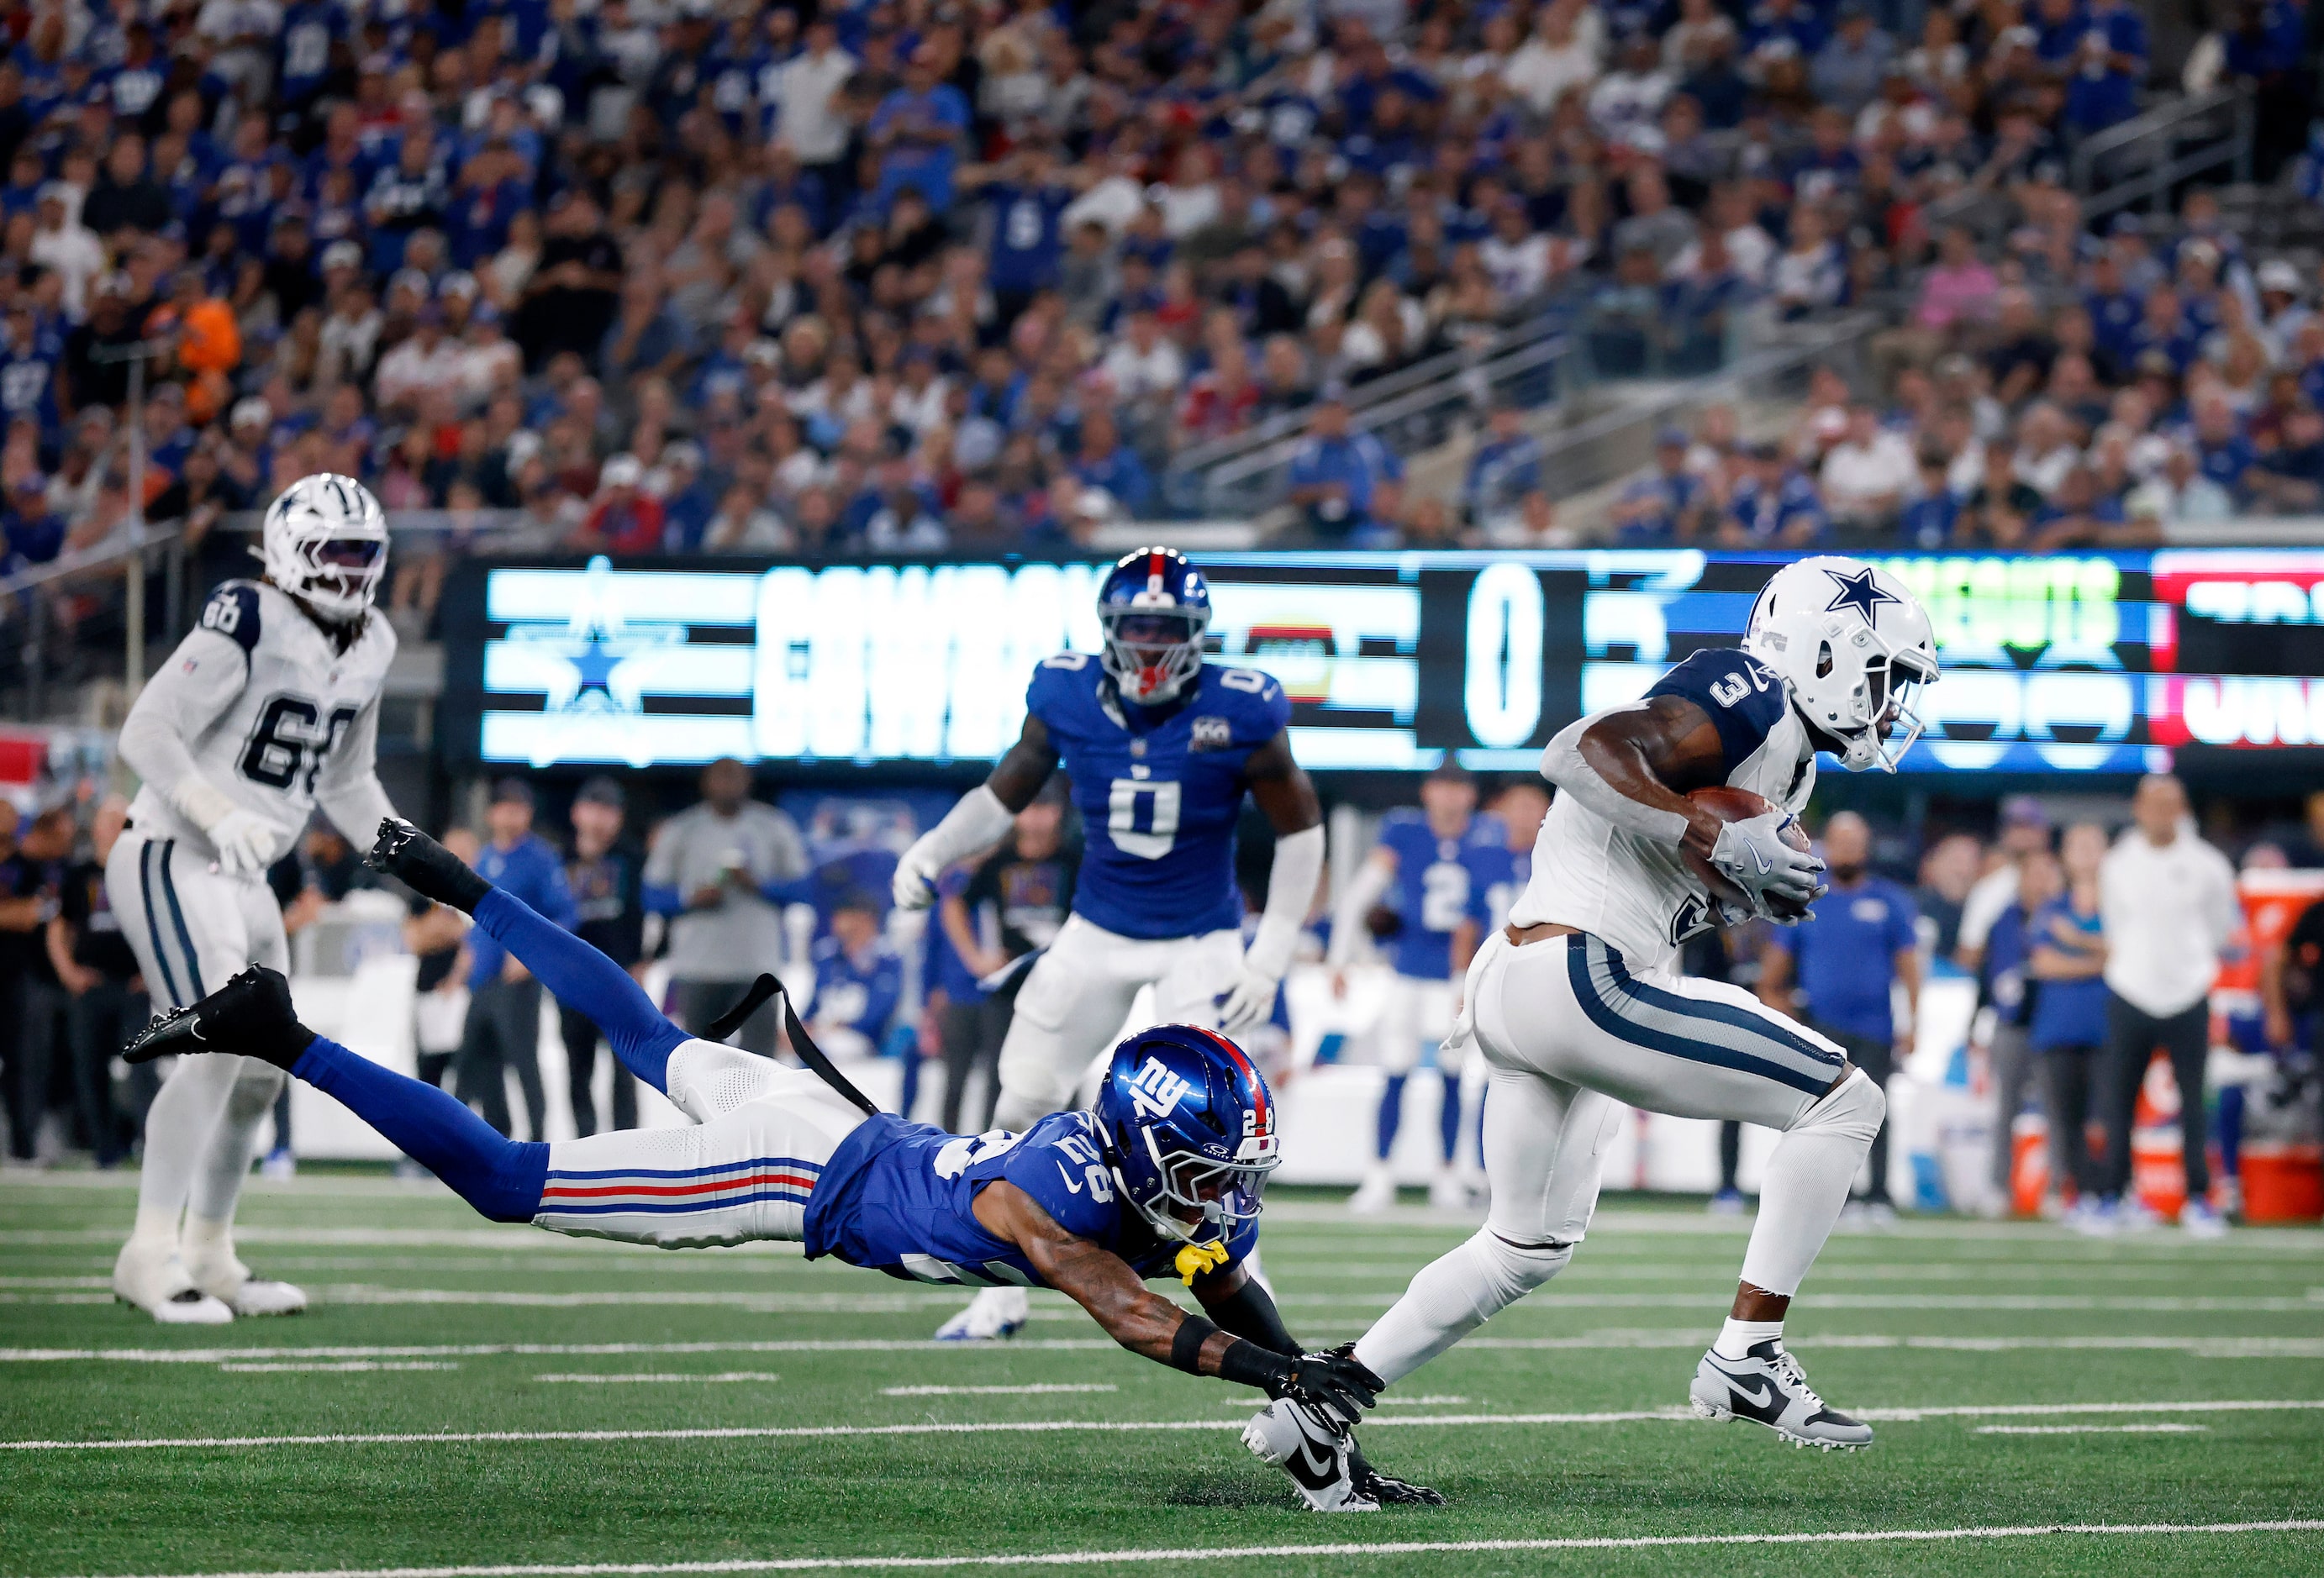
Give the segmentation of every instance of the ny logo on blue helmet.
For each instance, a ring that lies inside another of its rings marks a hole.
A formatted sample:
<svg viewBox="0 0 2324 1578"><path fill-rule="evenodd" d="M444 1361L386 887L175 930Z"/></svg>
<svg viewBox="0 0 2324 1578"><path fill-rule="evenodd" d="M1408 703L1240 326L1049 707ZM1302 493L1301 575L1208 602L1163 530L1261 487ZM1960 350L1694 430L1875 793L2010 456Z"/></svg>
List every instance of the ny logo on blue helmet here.
<svg viewBox="0 0 2324 1578"><path fill-rule="evenodd" d="M1169 1023L1135 1033L1117 1046L1093 1109L1119 1189L1161 1237L1191 1243L1224 1242L1238 1224L1258 1215L1264 1179L1280 1161L1275 1101L1263 1078L1240 1047L1223 1035L1188 1025Z"/></svg>
<svg viewBox="0 0 2324 1578"><path fill-rule="evenodd" d="M1212 606L1206 580L1180 553L1164 547L1147 547L1123 556L1106 576L1099 590L1097 612L1105 636L1100 663L1125 699L1146 706L1172 700L1200 672Z"/></svg>

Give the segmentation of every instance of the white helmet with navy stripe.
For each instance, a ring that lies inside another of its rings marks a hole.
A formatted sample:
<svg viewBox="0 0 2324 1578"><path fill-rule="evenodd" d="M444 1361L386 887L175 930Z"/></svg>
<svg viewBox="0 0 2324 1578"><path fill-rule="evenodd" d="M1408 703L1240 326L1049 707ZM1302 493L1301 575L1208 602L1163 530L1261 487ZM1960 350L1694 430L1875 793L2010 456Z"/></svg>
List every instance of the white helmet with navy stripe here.
<svg viewBox="0 0 2324 1578"><path fill-rule="evenodd" d="M1940 668L1929 618L1916 597L1888 572L1854 558L1821 555L1788 564L1769 580L1755 601L1743 643L1744 649L1785 680L1794 706L1813 729L1839 743L1841 764L1851 772L1876 766L1890 772L1924 727L1914 710L1915 689L1938 680Z"/></svg>
<svg viewBox="0 0 2324 1578"><path fill-rule="evenodd" d="M371 607L385 567L389 536L377 499L358 481L336 473L317 473L294 482L266 511L259 551L268 582L303 602L323 618L344 624L360 619Z"/></svg>

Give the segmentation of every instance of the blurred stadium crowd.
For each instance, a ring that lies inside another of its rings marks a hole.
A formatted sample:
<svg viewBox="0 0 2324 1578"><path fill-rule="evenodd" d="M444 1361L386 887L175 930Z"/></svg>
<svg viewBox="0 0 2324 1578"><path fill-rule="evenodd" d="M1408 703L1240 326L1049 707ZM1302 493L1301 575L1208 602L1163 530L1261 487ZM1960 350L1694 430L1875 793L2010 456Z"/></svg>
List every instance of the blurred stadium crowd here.
<svg viewBox="0 0 2324 1578"><path fill-rule="evenodd" d="M423 626L447 555L513 520L525 545L632 554L721 549L817 554L1070 547L1098 520L1167 514L1172 457L1280 414L1312 411L1288 496L1323 545L1564 539L1519 414L1498 421L1455 499L1406 491L1393 447L1344 425L1342 392L1552 312L1582 326L1601 374L1715 368L1741 332L1869 306L1892 317L1859 388L1826 378L1789 432L1742 436L1711 421L1621 502L1624 538L1794 544L1843 538L2023 546L2108 541L2233 510L2312 509L2324 481L2324 322L2310 323L2310 271L2248 254L2200 193L2170 223L2091 233L2063 182L2074 149L2138 112L2155 90L2145 23L2126 0L1987 0L1987 4L1322 0L1065 5L896 0L766 9L701 0L10 2L0 74L0 403L7 567L111 541L129 517L129 347L149 344L143 513L200 533L316 470L358 475L395 511L449 510L449 528L400 555L396 606ZM2304 7L2246 5L2208 41L2208 75L2253 96L2257 175L2307 188ZM1995 236L1932 222L1969 196L2004 206ZM239 542L213 545L204 572L239 568Z"/></svg>

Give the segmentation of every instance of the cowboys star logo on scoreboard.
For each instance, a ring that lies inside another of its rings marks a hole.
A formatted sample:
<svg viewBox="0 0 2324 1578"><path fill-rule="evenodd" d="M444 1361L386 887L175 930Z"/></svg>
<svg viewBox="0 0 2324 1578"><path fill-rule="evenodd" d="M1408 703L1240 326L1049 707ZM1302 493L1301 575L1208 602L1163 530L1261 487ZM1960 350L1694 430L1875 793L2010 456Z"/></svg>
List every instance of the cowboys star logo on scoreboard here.
<svg viewBox="0 0 2324 1578"><path fill-rule="evenodd" d="M1150 1056L1130 1084L1134 1110L1141 1117L1162 1117L1173 1111L1193 1089L1191 1082L1172 1070L1157 1058Z"/></svg>

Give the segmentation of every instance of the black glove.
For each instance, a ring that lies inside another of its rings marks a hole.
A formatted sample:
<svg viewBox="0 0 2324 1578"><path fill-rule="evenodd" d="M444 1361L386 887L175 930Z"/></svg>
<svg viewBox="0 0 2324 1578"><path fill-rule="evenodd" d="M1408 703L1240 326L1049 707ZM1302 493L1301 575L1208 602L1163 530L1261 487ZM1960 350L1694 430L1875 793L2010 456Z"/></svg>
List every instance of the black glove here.
<svg viewBox="0 0 2324 1578"><path fill-rule="evenodd" d="M1369 1497L1381 1505L1416 1505L1441 1507L1448 1504L1447 1499L1437 1491L1379 1472L1365 1458L1360 1446L1351 1438L1350 1469L1355 1494Z"/></svg>
<svg viewBox="0 0 2324 1578"><path fill-rule="evenodd" d="M1293 1355L1266 1354L1271 1372L1259 1382L1272 1399L1291 1397L1349 1427L1366 1410L1373 1406L1386 1383L1354 1357L1352 1341L1327 1352Z"/></svg>

